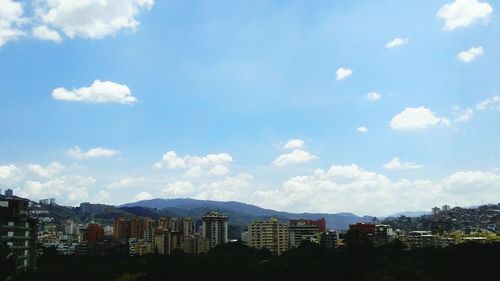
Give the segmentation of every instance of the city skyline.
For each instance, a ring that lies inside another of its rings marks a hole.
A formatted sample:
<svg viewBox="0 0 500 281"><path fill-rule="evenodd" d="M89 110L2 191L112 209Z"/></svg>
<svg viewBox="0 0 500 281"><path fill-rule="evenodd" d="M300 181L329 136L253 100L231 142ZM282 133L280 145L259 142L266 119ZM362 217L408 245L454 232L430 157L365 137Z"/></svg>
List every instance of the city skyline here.
<svg viewBox="0 0 500 281"><path fill-rule="evenodd" d="M141 0L113 1L24 1L0 0L0 47L0 120L0 188L13 188L17 195L34 200L56 197L59 204L75 206L85 201L116 205L152 198L189 198L223 201L238 201L287 212L351 212L361 215L385 216L404 211L420 211L447 204L466 206L500 202L500 133L498 120L500 112L500 86L495 78L500 70L498 2L472 0L351 2L283 2L211 1L189 2ZM70 20L80 14L79 21Z"/></svg>

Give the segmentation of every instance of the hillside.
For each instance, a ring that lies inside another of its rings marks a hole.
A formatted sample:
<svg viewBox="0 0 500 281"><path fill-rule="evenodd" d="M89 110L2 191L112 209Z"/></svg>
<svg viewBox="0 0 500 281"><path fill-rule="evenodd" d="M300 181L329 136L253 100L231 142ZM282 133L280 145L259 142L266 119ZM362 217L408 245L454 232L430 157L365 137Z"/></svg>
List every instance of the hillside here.
<svg viewBox="0 0 500 281"><path fill-rule="evenodd" d="M190 216L198 218L206 211L211 210L218 210L225 213L229 216L230 224L237 225L245 225L256 219L267 219L273 217L285 222L291 219L314 219L325 218L328 227L333 229L340 230L347 229L349 224L361 221L371 221L372 217L368 216L360 217L350 213L339 213L335 214L319 213L297 213L281 212L252 205L234 201L226 202L206 200L184 199L150 199L121 205L119 209L134 213L133 207L138 207L156 209L158 213L162 215L181 216ZM142 209L137 209L144 213Z"/></svg>

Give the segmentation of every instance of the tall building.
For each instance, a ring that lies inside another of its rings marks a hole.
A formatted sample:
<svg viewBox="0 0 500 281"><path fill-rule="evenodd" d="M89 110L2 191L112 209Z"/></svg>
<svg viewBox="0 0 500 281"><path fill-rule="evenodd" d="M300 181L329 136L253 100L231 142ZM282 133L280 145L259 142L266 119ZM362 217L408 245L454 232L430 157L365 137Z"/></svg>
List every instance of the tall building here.
<svg viewBox="0 0 500 281"><path fill-rule="evenodd" d="M153 242L154 238L154 232L157 226L157 222L155 220L148 218L144 220L144 226L143 238L144 240L149 242Z"/></svg>
<svg viewBox="0 0 500 281"><path fill-rule="evenodd" d="M224 244L228 242L228 219L227 215L217 212L212 211L204 214L202 218L202 237L209 240L209 247L212 248L216 247L218 245Z"/></svg>
<svg viewBox="0 0 500 281"><path fill-rule="evenodd" d="M98 224L89 224L83 234L83 241L87 241L90 243L96 243L97 241L101 241L104 237L104 230L102 226Z"/></svg>
<svg viewBox="0 0 500 281"><path fill-rule="evenodd" d="M144 219L140 218L133 218L131 219L130 220L130 234L129 238L142 239L143 239L144 233Z"/></svg>
<svg viewBox="0 0 500 281"><path fill-rule="evenodd" d="M330 250L338 247L338 242L339 240L338 233L334 231L329 231L321 233L320 238L320 245L324 248Z"/></svg>
<svg viewBox="0 0 500 281"><path fill-rule="evenodd" d="M355 223L357 224L353 224L349 225L349 230L352 230L357 231L362 234L368 236L373 236L375 232L375 224L363 223Z"/></svg>
<svg viewBox="0 0 500 281"><path fill-rule="evenodd" d="M121 218L116 218L114 221L113 236L118 240L123 241L127 241L130 237L130 221L129 219Z"/></svg>
<svg viewBox="0 0 500 281"><path fill-rule="evenodd" d="M170 239L171 238L170 233L167 229L157 229L155 230L154 241L154 247L153 252L163 255L166 254L170 254L171 250L170 245L171 244Z"/></svg>
<svg viewBox="0 0 500 281"><path fill-rule="evenodd" d="M37 250L36 246L37 236L37 230L36 221L29 216L28 208L29 202L28 200L13 196L12 191L6 190L6 196L0 195L0 242L10 248L11 252L15 259L17 266L17 270L35 269L36 265Z"/></svg>
<svg viewBox="0 0 500 281"><path fill-rule="evenodd" d="M195 255L208 252L209 248L209 243L208 239L203 238L198 234L193 234L184 237L184 241L182 249L185 253Z"/></svg>
<svg viewBox="0 0 500 281"><path fill-rule="evenodd" d="M288 224L279 223L275 217L267 221L255 221L251 223L248 227L248 239L247 246L259 249L266 248L276 255L280 255L288 249Z"/></svg>
<svg viewBox="0 0 500 281"><path fill-rule="evenodd" d="M373 237L373 242L375 246L379 246L388 243L392 242L396 237L396 233L395 233L390 225L386 225L379 224L375 225L375 231Z"/></svg>
<svg viewBox="0 0 500 281"><path fill-rule="evenodd" d="M323 218L319 220L308 220L302 219L294 220L290 220L289 229L289 238L290 248L295 248L299 246L302 241L316 241L319 234L326 232L326 224Z"/></svg>

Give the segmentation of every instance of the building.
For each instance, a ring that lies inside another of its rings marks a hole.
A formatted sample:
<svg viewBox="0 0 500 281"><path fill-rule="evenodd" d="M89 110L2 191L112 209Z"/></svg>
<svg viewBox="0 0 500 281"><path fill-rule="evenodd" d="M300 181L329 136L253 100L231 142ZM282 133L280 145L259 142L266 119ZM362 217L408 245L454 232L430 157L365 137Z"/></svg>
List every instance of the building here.
<svg viewBox="0 0 500 281"><path fill-rule="evenodd" d="M288 250L289 246L288 235L289 235L288 228L288 224L279 223L277 219L274 218L267 221L255 221L251 223L248 227L248 239L247 246L259 249L266 248L276 255L280 255L284 252Z"/></svg>
<svg viewBox="0 0 500 281"><path fill-rule="evenodd" d="M202 237L209 240L209 247L212 248L216 247L218 245L224 244L228 242L228 219L227 215L217 212L212 211L204 214L202 218Z"/></svg>
<svg viewBox="0 0 500 281"><path fill-rule="evenodd" d="M373 236L373 240L374 246L379 246L388 243L392 242L396 237L396 233L395 233L390 225L386 225L378 224L379 225L375 225L375 231Z"/></svg>
<svg viewBox="0 0 500 281"><path fill-rule="evenodd" d="M130 237L131 232L130 229L131 223L130 225L130 220L125 218L117 218L114 220L113 229L113 235L115 239L122 241L129 241L127 240L132 237Z"/></svg>
<svg viewBox="0 0 500 281"><path fill-rule="evenodd" d="M9 189L5 191L5 196L0 195L0 242L10 248L11 252L15 259L17 266L17 270L22 270L35 269L36 265L37 251L36 245L37 237L37 228L36 221L29 216L28 208L29 204L28 200L13 196L13 191Z"/></svg>
<svg viewBox="0 0 500 281"><path fill-rule="evenodd" d="M133 218L131 219L130 220L130 231L129 238L139 239L143 239L144 235L144 219L140 218Z"/></svg>
<svg viewBox="0 0 500 281"><path fill-rule="evenodd" d="M186 236L184 239L183 247L182 249L185 253L189 254L196 255L208 252L210 248L209 245L209 240L204 238L199 234L191 234L193 235Z"/></svg>
<svg viewBox="0 0 500 281"><path fill-rule="evenodd" d="M338 247L338 243L339 239L338 233L334 231L328 231L320 234L320 246L328 250L330 250Z"/></svg>
<svg viewBox="0 0 500 281"><path fill-rule="evenodd" d="M147 241L140 239L130 238L129 241L129 254L132 256L136 256L136 255L140 256L153 253L153 244L148 241Z"/></svg>
<svg viewBox="0 0 500 281"><path fill-rule="evenodd" d="M411 248L433 247L437 247L438 245L438 241L436 236L432 235L430 231L410 231L407 236L406 241L407 245Z"/></svg>
<svg viewBox="0 0 500 281"><path fill-rule="evenodd" d="M375 224L363 223L355 223L357 224L353 224L349 225L349 230L356 231L364 235L371 236L373 236L375 232Z"/></svg>
<svg viewBox="0 0 500 281"><path fill-rule="evenodd" d="M319 234L326 232L326 226L325 219L321 218L323 219L317 220L308 220L302 219L294 220L290 220L289 227L289 244L290 248L295 248L299 246L302 241L318 242L317 239Z"/></svg>
<svg viewBox="0 0 500 281"><path fill-rule="evenodd" d="M83 234L83 241L86 241L90 243L95 243L104 239L104 230L102 226L98 224L89 224Z"/></svg>

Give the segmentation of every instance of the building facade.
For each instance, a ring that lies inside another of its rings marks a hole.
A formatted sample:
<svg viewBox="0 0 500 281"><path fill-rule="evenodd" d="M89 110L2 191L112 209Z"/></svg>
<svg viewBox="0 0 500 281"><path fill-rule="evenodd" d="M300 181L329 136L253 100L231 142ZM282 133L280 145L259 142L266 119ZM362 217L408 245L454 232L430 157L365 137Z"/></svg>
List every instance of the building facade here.
<svg viewBox="0 0 500 281"><path fill-rule="evenodd" d="M276 255L280 255L284 252L288 250L289 242L288 238L289 233L287 224L280 223L277 219L274 218L266 221L255 221L251 223L248 227L248 235L247 246L259 249L266 248Z"/></svg>
<svg viewBox="0 0 500 281"><path fill-rule="evenodd" d="M209 248L213 248L219 245L224 244L228 242L228 219L227 215L217 212L211 211L213 212L208 212L203 215L202 220L202 237L209 240Z"/></svg>

